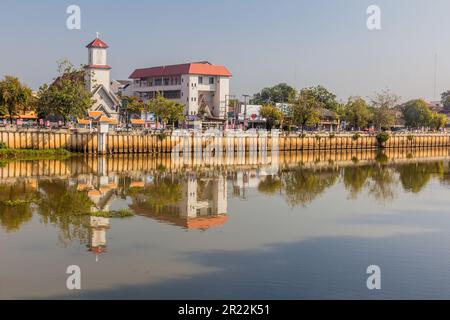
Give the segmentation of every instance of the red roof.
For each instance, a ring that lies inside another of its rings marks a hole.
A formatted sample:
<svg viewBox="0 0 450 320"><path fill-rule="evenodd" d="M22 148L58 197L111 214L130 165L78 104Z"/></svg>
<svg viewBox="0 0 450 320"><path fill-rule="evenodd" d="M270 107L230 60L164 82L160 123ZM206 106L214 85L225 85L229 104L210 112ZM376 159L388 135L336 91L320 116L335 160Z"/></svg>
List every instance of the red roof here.
<svg viewBox="0 0 450 320"><path fill-rule="evenodd" d="M109 47L105 42L98 38L97 38L94 40L85 47L89 48L107 48Z"/></svg>
<svg viewBox="0 0 450 320"><path fill-rule="evenodd" d="M207 62L195 62L197 63L192 63L175 65L163 66L141 69L137 69L130 75L129 79L143 78L161 76L168 76L188 74L203 75L220 76L231 77L232 75L226 67L218 65L213 65Z"/></svg>

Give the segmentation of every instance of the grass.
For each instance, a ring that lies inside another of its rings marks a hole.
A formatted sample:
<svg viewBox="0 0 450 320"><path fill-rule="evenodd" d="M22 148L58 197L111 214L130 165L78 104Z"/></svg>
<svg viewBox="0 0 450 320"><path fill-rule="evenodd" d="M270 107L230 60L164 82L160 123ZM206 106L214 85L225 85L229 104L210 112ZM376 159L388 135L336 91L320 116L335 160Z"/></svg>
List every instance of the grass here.
<svg viewBox="0 0 450 320"><path fill-rule="evenodd" d="M52 158L50 159L57 158L67 158L72 154L68 150L62 149L47 149L43 150L31 149L20 149L0 148L0 162L4 163L6 159L7 160L36 160L45 159Z"/></svg>

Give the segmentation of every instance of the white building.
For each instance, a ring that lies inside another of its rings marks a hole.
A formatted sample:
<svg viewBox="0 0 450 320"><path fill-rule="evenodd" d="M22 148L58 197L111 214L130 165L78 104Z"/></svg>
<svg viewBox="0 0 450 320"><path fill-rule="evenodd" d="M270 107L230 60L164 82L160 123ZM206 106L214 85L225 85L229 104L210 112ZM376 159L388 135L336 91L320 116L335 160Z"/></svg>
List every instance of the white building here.
<svg viewBox="0 0 450 320"><path fill-rule="evenodd" d="M185 106L185 114L191 119L195 120L198 115L202 114L210 118L219 118L223 119L227 111L228 104L231 73L224 66L214 65L208 62L196 62L194 63L155 67L135 70L129 77L133 80L132 89L133 94L144 101L151 99L158 93L168 99L175 100Z"/></svg>
<svg viewBox="0 0 450 320"><path fill-rule="evenodd" d="M107 53L108 45L97 36L97 38L87 45L88 51L88 65L85 66L86 74L86 78L85 80L87 88L92 92L95 102L90 111L101 111L108 117L117 119L119 116L118 111L120 103L119 99L111 90L110 72L111 67L107 65Z"/></svg>

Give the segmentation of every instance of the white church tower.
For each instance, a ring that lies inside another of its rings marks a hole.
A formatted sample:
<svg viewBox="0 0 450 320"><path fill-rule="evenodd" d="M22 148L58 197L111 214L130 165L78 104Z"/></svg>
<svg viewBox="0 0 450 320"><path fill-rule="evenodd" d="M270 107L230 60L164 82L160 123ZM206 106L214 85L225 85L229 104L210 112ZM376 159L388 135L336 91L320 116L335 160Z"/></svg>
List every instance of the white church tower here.
<svg viewBox="0 0 450 320"><path fill-rule="evenodd" d="M99 34L97 32L97 37L85 47L88 49L88 63L85 67L86 73L86 86L92 93L96 102L90 111L101 111L109 117L118 118L118 113L119 99L115 94L111 92L110 85L111 87L110 74L111 67L107 65L107 50L109 47L106 43L99 38Z"/></svg>

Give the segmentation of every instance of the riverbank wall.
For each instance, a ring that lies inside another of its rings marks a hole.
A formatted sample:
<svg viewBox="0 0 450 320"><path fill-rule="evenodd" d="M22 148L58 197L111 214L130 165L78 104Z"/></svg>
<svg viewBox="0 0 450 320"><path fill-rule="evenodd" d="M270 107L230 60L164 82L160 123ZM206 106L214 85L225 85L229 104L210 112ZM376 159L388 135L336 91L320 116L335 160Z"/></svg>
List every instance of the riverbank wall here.
<svg viewBox="0 0 450 320"><path fill-rule="evenodd" d="M246 132L242 133L232 132L208 132L204 133L186 132L174 132L170 134L151 134L140 132L108 133L104 135L92 132L55 131L33 130L13 131L1 130L0 139L8 148L19 149L66 149L73 152L88 154L150 154L211 152L218 153L222 152L227 153L272 151L335 150L363 150L376 149L381 148L375 135L333 134L286 134L258 132ZM407 148L450 147L450 135L442 133L434 134L399 134L391 135L387 141L383 143L383 148ZM104 145L100 145L103 141Z"/></svg>

